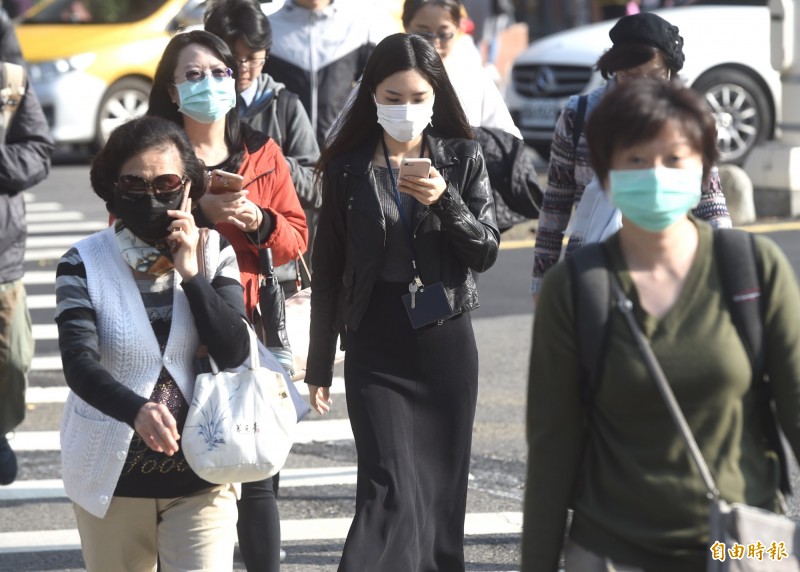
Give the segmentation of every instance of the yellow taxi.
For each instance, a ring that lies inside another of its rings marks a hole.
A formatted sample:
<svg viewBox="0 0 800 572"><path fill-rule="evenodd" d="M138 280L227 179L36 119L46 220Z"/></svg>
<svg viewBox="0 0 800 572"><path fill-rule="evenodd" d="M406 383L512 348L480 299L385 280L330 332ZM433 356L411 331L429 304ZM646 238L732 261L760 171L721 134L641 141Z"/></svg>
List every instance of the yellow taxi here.
<svg viewBox="0 0 800 572"><path fill-rule="evenodd" d="M23 15L15 27L24 57L28 63L31 84L42 104L56 142L60 144L88 144L96 148L104 143L109 133L118 125L145 112L155 68L169 39L179 30L202 23L203 0L44 0Z"/></svg>

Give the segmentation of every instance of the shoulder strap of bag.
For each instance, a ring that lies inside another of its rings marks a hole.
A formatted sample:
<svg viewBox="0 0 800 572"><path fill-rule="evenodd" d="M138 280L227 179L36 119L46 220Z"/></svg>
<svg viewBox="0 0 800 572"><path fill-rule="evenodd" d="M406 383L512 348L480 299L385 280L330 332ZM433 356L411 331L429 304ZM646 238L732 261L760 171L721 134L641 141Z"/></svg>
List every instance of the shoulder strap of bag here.
<svg viewBox="0 0 800 572"><path fill-rule="evenodd" d="M724 295L735 326L749 357L753 374L752 382L761 413L768 447L778 455L781 472L780 490L785 494L791 494L788 459L773 406L773 398L770 384L764 373L764 329L763 325L764 301L762 294L763 268L755 246L752 234L741 230L731 229L715 229L714 234L714 248Z"/></svg>
<svg viewBox="0 0 800 572"><path fill-rule="evenodd" d="M672 418L683 438L692 458L700 473L708 492L709 499L719 499L719 492L715 482L698 446L656 357L648 341L641 330L633 315L633 304L625 295L615 274L609 272L614 307L622 313L642 355L649 373L655 382L667 406Z"/></svg>
<svg viewBox="0 0 800 572"><path fill-rule="evenodd" d="M288 113L290 104L293 100L292 96L298 97L296 95L283 89L276 94L276 116L281 138L281 147L285 144L287 136Z"/></svg>
<svg viewBox="0 0 800 572"><path fill-rule="evenodd" d="M588 95L581 95L578 100L575 122L573 126L573 148L577 149L583 129L585 121L586 110L588 102Z"/></svg>
<svg viewBox="0 0 800 572"><path fill-rule="evenodd" d="M566 258L571 277L573 306L575 310L575 324L578 337L578 348L583 375L582 380L582 397L586 403L590 403L599 383L604 362L608 326L611 303L610 286L610 275L602 242L583 246Z"/></svg>
<svg viewBox="0 0 800 572"><path fill-rule="evenodd" d="M13 63L2 62L3 84L0 89L0 101L2 108L3 120L3 124L7 129L18 108L25 93L26 71L24 67Z"/></svg>

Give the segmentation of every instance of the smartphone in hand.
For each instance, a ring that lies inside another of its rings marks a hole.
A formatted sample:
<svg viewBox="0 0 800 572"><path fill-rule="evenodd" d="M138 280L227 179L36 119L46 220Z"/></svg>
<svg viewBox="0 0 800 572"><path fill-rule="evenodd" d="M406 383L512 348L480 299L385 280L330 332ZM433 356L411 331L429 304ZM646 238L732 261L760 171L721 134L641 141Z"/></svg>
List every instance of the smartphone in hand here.
<svg viewBox="0 0 800 572"><path fill-rule="evenodd" d="M431 166L431 160L428 158L405 158L401 161L398 179L408 175L425 178L429 177Z"/></svg>
<svg viewBox="0 0 800 572"><path fill-rule="evenodd" d="M210 173L209 191L214 194L222 194L230 192L237 192L242 190L243 186L243 177L235 173L232 173L217 169L215 169Z"/></svg>

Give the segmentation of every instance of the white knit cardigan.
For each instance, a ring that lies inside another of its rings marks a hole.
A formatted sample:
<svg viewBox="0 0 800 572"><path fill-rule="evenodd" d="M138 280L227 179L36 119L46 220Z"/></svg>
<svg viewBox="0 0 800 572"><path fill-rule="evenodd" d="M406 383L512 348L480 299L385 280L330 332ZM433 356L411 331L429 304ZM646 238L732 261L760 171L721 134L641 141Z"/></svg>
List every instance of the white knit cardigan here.
<svg viewBox="0 0 800 572"><path fill-rule="evenodd" d="M180 284L180 277L175 270L173 310L170 333L163 357L131 270L119 252L112 226L75 244L85 265L90 302L96 314L101 363L117 381L143 397L150 398L162 367L166 368L176 382L187 402L191 402L194 389L193 359L200 342L187 298ZM69 498L90 513L100 518L104 517L123 468L134 431L131 427L103 414L70 391L66 401L61 427L62 476L66 493ZM219 238L210 236L206 243L205 257L210 276L214 276L219 262Z"/></svg>

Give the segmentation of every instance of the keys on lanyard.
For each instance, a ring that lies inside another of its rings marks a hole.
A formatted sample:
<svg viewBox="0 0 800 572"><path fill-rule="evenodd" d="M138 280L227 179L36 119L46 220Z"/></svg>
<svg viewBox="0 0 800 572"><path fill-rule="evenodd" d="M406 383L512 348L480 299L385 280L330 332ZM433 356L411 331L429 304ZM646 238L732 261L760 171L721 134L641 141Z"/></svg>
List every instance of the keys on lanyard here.
<svg viewBox="0 0 800 572"><path fill-rule="evenodd" d="M423 289L423 284L419 276L415 276L413 280L409 285L409 291L411 295L411 308L414 309L415 307L415 296L417 291Z"/></svg>

